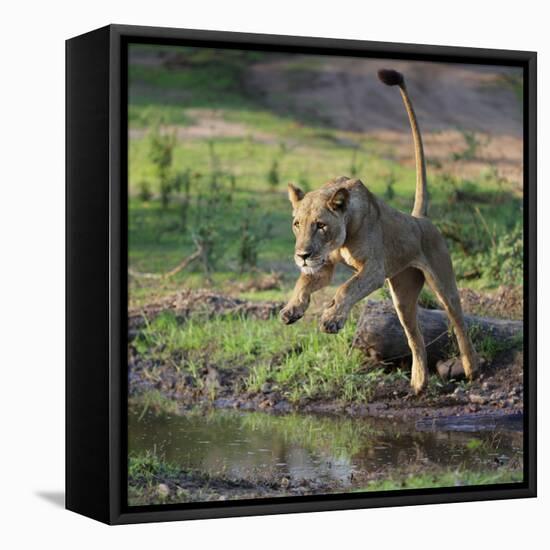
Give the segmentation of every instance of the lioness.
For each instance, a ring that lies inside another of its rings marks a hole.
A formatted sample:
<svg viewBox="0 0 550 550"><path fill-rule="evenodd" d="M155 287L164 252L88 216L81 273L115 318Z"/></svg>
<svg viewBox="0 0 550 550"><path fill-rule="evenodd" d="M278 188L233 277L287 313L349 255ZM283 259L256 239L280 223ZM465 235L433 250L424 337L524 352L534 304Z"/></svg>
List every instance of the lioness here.
<svg viewBox="0 0 550 550"><path fill-rule="evenodd" d="M280 312L280 319L287 324L292 324L302 317L309 305L311 294L330 283L336 263L343 262L354 270L355 274L338 289L333 299L322 314L320 328L326 333L337 333L343 326L353 305L379 288L388 280L394 305L407 337L412 354L411 386L417 394L426 386L428 375L425 344L417 323L417 299L426 280L443 305L454 326L465 374L471 380L477 368L476 356L466 329L449 252L443 237L427 217L427 194L426 171L422 140L416 117L405 84L403 75L393 70L381 70L378 74L381 81L388 86L398 86L408 114L414 142L417 177L414 207L411 215L396 210L374 196L359 179L339 177L328 182L318 190L306 193L289 183L288 194L293 210L293 229L296 239L294 260L301 272L289 302Z"/></svg>

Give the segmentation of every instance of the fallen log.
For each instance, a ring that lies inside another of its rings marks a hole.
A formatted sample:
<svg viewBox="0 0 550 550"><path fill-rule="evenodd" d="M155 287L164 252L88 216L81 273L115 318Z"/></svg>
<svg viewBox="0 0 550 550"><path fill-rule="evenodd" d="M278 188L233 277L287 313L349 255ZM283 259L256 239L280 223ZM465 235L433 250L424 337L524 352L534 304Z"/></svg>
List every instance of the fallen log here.
<svg viewBox="0 0 550 550"><path fill-rule="evenodd" d="M359 320L352 345L364 352L367 356L384 363L399 365L411 362L411 352L404 332L391 301L374 301L368 300ZM444 369L448 368L448 376L458 374L462 366L451 360L456 345L447 315L444 311L435 309L426 309L418 307L418 321L426 346L429 368L435 370L439 361L441 370L441 362L445 362ZM479 343L488 338L500 344L518 339L523 332L523 322L493 318L465 315L465 321L474 344Z"/></svg>

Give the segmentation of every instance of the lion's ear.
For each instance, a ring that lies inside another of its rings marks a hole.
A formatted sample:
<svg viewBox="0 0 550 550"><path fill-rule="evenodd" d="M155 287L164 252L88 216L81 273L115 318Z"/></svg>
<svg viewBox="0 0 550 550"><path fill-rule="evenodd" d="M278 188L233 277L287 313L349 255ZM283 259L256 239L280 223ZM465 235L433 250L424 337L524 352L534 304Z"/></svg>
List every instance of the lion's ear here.
<svg viewBox="0 0 550 550"><path fill-rule="evenodd" d="M331 210L336 211L344 211L348 205L349 199L349 191L345 188L341 188L336 190L329 200L327 205Z"/></svg>
<svg viewBox="0 0 550 550"><path fill-rule="evenodd" d="M289 199L293 206L295 208L298 203L298 202L302 200L304 196L304 192L302 190L290 183L288 185L288 195Z"/></svg>

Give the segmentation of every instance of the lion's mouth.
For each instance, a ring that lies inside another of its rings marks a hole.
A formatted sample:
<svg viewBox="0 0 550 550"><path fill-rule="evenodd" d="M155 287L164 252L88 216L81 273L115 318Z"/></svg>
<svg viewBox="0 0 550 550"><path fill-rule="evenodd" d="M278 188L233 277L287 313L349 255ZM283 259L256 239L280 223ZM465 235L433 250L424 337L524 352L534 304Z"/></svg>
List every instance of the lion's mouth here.
<svg viewBox="0 0 550 550"><path fill-rule="evenodd" d="M300 258L295 258L295 262L297 266L298 266L302 273L311 275L319 271L324 264L324 259L310 259L304 260Z"/></svg>

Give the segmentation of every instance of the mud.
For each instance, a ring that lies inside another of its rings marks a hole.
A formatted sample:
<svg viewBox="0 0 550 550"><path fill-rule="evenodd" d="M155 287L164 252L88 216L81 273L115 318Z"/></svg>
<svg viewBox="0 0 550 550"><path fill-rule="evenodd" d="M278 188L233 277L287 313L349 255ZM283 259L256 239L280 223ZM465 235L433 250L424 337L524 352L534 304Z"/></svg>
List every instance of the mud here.
<svg viewBox="0 0 550 550"><path fill-rule="evenodd" d="M239 365L223 369L207 361L199 373L200 383L189 375L181 375L174 366L185 360L185 351L181 352L170 361L159 364L140 356L130 342L144 325L143 314L151 318L163 311L173 311L182 322L190 315L202 314L208 317L235 313L265 320L278 313L283 304L275 302L255 302L205 291L184 291L138 310L131 310L129 314L129 342L128 356L129 396L135 398L147 391L156 390L166 397L177 402L180 412L199 406L210 408L252 410L280 414L294 411L405 419L467 415L506 415L522 413L524 396L523 352L518 349L501 352L489 363L483 364L479 376L471 383L441 380L431 384L423 394L416 396L412 394L407 379L388 381L381 377L368 404L354 404L303 398L300 402L291 403L268 383L258 392L246 392L244 382L248 372L247 368ZM511 295L504 290L488 295L470 291L469 299L465 301L465 309L483 307L484 311L503 312L507 303L502 297ZM153 365L157 375L153 380L148 374ZM365 362L365 372L373 366ZM276 363L281 357L274 356L272 360Z"/></svg>

